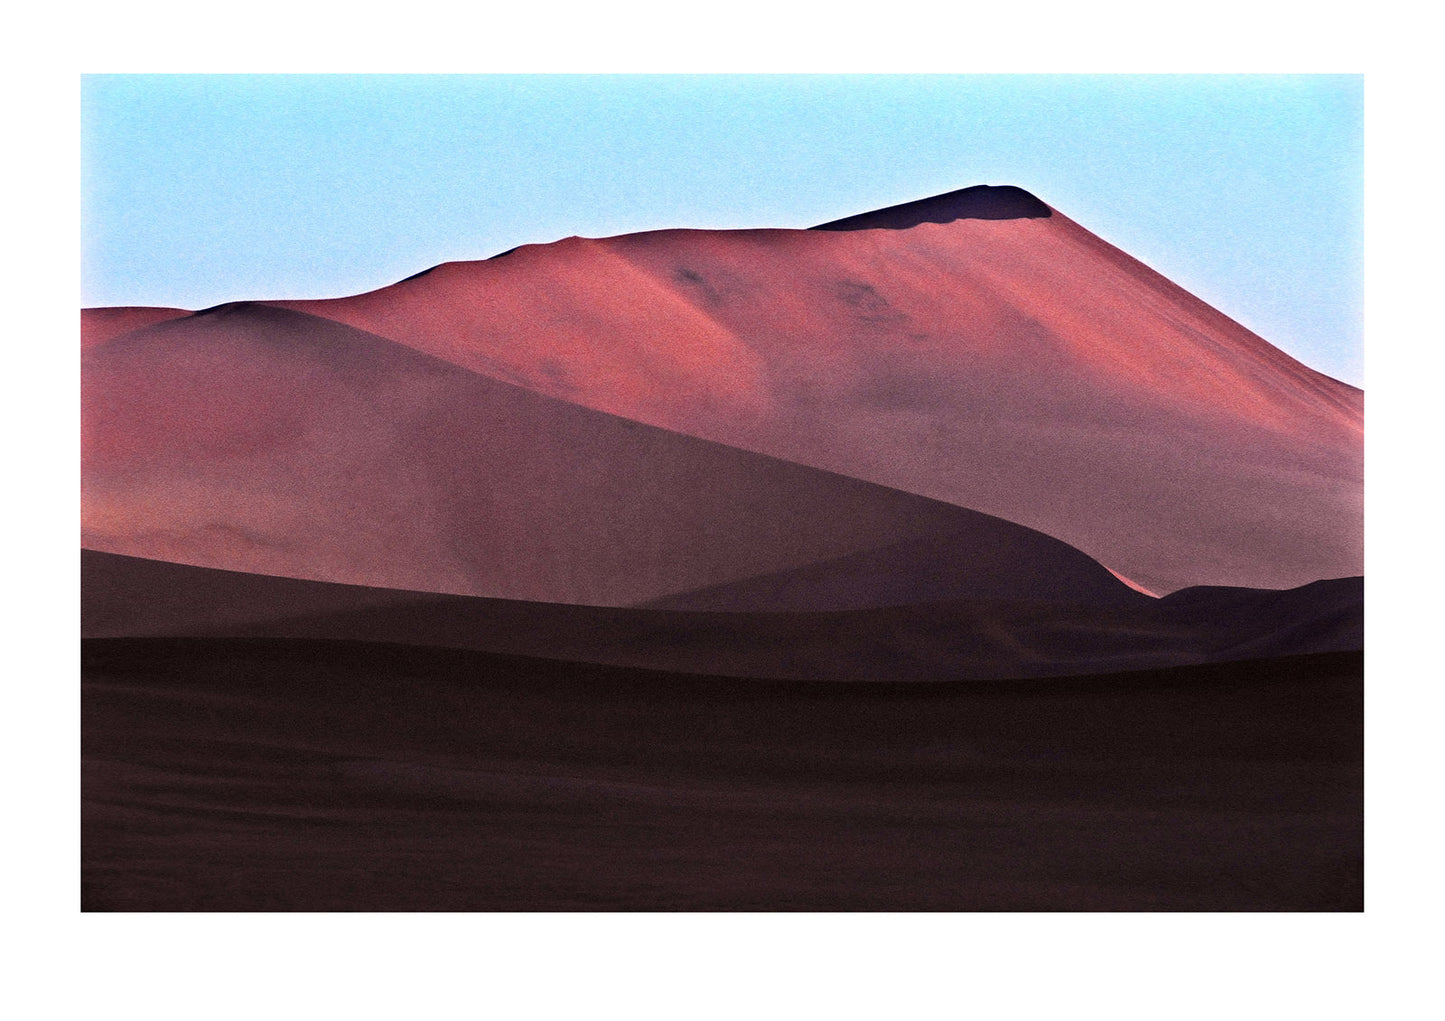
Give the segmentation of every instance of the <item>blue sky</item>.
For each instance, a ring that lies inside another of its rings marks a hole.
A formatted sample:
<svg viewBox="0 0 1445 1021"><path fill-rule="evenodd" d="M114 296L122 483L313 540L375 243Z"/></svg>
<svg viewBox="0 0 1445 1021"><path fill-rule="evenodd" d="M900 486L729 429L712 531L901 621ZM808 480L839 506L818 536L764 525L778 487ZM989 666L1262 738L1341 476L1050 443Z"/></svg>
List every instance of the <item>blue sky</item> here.
<svg viewBox="0 0 1445 1021"><path fill-rule="evenodd" d="M88 76L82 87L82 302L86 305L150 304L197 308L237 299L336 296L380 287L440 261L485 257L518 244L667 227L800 227L977 183L1018 183L1307 363L1343 380L1362 385L1363 84L1360 76L326 76Z"/></svg>

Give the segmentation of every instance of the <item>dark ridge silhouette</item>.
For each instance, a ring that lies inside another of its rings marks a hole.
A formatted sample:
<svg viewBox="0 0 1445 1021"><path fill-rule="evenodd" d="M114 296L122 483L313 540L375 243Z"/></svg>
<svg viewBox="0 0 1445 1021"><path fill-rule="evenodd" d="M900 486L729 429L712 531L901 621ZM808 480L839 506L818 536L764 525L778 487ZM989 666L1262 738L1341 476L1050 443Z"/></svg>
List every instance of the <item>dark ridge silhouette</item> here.
<svg viewBox="0 0 1445 1021"><path fill-rule="evenodd" d="M500 259L515 253L521 246L515 246L511 248L488 257L488 261L493 260Z"/></svg>
<svg viewBox="0 0 1445 1021"><path fill-rule="evenodd" d="M1051 217L1052 211L1046 204L1025 190L1011 185L1000 186L978 185L932 197L858 214L809 228L813 230L845 231L871 229L907 229L923 223L943 224L962 219L1002 220Z"/></svg>
<svg viewBox="0 0 1445 1021"><path fill-rule="evenodd" d="M191 318L212 316L226 314L241 309L255 307L255 303L247 301L234 301L222 303L198 310L190 314Z"/></svg>
<svg viewBox="0 0 1445 1021"><path fill-rule="evenodd" d="M833 684L706 677L372 642L158 638L84 641L82 648L82 910L407 910L1363 910L1363 657L1347 653L1018 684Z"/></svg>
<svg viewBox="0 0 1445 1021"><path fill-rule="evenodd" d="M1074 603L975 598L836 612L734 612L586 606L468 597L300 580L204 568L82 550L82 637L93 638L191 635L377 641L564 659L688 673L832 680L928 681L941 679L1050 677L1363 648L1363 585L1358 577L1322 582L1294 590L1253 592L1195 589L1187 600L1157 600L1131 593L1121 602L1076 592Z"/></svg>
<svg viewBox="0 0 1445 1021"><path fill-rule="evenodd" d="M424 277L433 272L440 264L423 270L404 278L399 282L404 283L408 281L416 280Z"/></svg>

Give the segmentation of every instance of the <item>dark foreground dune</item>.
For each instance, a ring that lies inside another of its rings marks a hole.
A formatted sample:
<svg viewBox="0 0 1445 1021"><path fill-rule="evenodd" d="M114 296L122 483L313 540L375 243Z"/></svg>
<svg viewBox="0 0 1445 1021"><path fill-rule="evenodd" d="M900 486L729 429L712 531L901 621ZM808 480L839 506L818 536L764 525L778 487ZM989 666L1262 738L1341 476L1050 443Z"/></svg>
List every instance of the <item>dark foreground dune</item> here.
<svg viewBox="0 0 1445 1021"><path fill-rule="evenodd" d="M1362 656L1346 653L1027 683L835 684L698 677L470 652L363 643L251 639L116 639L84 642L82 901L85 910L582 910L605 909L824 910L1361 910L1362 904Z"/></svg>
<svg viewBox="0 0 1445 1021"><path fill-rule="evenodd" d="M440 595L252 575L83 551L83 909L90 910L1358 910L1362 908L1362 654L1361 580L1342 579L1291 590L1189 589L1158 600L1135 594L1119 604L958 600L832 612L726 612L583 606Z"/></svg>

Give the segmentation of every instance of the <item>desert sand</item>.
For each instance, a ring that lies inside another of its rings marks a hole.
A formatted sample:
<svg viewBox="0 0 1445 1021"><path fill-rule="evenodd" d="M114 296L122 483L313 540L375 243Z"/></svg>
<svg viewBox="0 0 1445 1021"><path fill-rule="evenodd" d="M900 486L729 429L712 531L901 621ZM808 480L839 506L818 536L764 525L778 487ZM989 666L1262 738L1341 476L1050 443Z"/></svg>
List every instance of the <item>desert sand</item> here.
<svg viewBox="0 0 1445 1021"><path fill-rule="evenodd" d="M1040 682L863 685L704 678L481 653L362 643L190 638L93 640L84 648L82 906L88 910L931 910L1359 910L1363 906L1360 653Z"/></svg>
<svg viewBox="0 0 1445 1021"><path fill-rule="evenodd" d="M444 264L372 293L324 301L240 301L208 309L96 308L82 312L82 906L83 910L1363 910L1362 392L1307 368L1021 189L980 187L874 211L805 230L669 231L525 246L483 262Z"/></svg>
<svg viewBox="0 0 1445 1021"><path fill-rule="evenodd" d="M552 658L700 675L884 682L1055 677L1361 649L1363 645L1363 581L1359 578L1334 580L1283 591L1196 587L1157 601L1118 587L1108 600L1088 591L1044 601L979 597L838 611L727 611L588 606L454 596L270 577L83 551L84 638L194 636L369 641Z"/></svg>
<svg viewBox="0 0 1445 1021"><path fill-rule="evenodd" d="M81 342L82 350L101 344L118 336L152 324L191 315L190 311L180 309L157 307L102 307L83 309L81 313Z"/></svg>
<svg viewBox="0 0 1445 1021"><path fill-rule="evenodd" d="M618 418L485 377L375 335L294 311L243 304L148 327L83 354L83 543L87 548L220 568L365 585L554 602L624 605L690 592L689 605L709 605L702 590L909 543L948 564L940 594L1026 597L1032 592L1091 592L1106 600L1128 598L1123 585L1095 562L1054 538L967 509ZM714 601L723 609L739 604L736 586ZM871 601L859 587L846 597L868 606Z"/></svg>
<svg viewBox="0 0 1445 1021"><path fill-rule="evenodd" d="M908 214L921 222L907 229L671 231L524 246L504 258L442 265L417 278L353 298L277 303L374 332L484 375L627 418L964 506L1058 537L1156 593L1201 584L1283 588L1362 572L1362 393L1299 363L1061 214L927 222L948 217L958 200L943 195Z"/></svg>

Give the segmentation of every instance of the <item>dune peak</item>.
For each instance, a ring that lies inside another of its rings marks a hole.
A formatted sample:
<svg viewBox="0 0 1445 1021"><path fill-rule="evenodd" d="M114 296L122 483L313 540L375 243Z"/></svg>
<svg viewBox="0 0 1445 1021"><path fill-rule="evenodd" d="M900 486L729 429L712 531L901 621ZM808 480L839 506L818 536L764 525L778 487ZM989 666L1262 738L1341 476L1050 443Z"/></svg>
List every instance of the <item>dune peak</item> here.
<svg viewBox="0 0 1445 1021"><path fill-rule="evenodd" d="M960 219L978 219L995 220L1051 217L1052 212L1048 205L1024 189L1011 185L977 185L935 196L859 214L815 226L810 229L840 231L871 229L907 229L923 223L948 223Z"/></svg>

